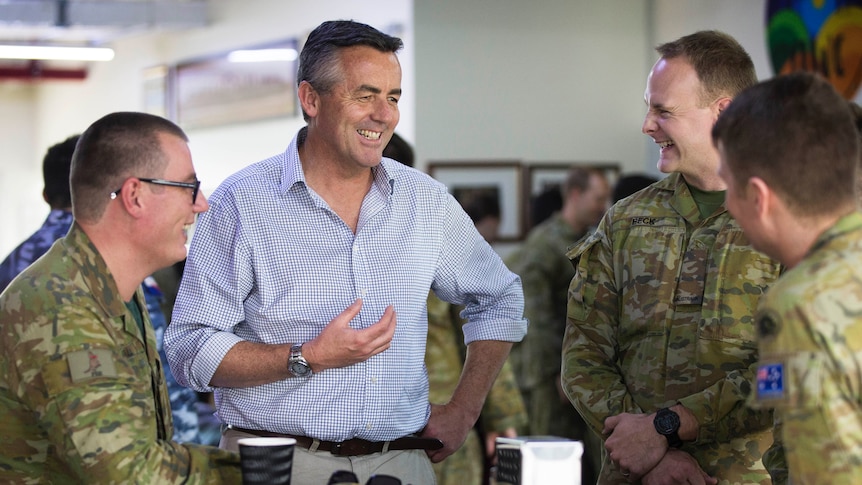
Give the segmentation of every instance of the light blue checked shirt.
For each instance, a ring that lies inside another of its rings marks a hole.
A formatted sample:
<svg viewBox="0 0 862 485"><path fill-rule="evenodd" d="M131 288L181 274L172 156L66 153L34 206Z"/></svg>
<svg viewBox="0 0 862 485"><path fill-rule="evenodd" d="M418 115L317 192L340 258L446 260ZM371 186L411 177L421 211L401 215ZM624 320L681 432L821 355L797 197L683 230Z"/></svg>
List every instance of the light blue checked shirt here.
<svg viewBox="0 0 862 485"><path fill-rule="evenodd" d="M424 362L427 327L426 299L430 287L445 301L466 305L465 341L484 340L520 341L526 332L520 278L508 270L445 187L425 174L386 158L374 170L374 181L363 203L355 234L305 182L294 137L286 152L248 167L228 178L210 197L210 210L202 215L196 227L172 319L164 340L168 359L178 381L199 391L213 390L208 384L223 358L233 345L242 340L275 344L307 342L317 336L329 321L361 296L364 306L350 325L364 329L379 320L388 304L395 307L398 323L390 348L362 363L316 373L309 378L292 378L252 388L214 388L219 419L234 426L339 441L356 437L376 441L390 440L422 430L429 416L428 383Z"/></svg>

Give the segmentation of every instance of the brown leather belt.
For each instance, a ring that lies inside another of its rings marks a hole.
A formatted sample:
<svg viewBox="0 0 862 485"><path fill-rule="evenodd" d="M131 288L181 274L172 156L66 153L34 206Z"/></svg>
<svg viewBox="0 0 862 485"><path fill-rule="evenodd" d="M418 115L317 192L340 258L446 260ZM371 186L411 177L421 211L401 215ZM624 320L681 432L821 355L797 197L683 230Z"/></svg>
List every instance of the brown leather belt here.
<svg viewBox="0 0 862 485"><path fill-rule="evenodd" d="M392 441L376 442L355 438L341 442L321 441L309 437L271 432L267 431L246 429L230 425L228 428L244 433L262 437L282 437L295 439L298 445L311 451L325 451L337 456L355 456L395 450L436 450L443 448L443 442L435 438L403 437Z"/></svg>

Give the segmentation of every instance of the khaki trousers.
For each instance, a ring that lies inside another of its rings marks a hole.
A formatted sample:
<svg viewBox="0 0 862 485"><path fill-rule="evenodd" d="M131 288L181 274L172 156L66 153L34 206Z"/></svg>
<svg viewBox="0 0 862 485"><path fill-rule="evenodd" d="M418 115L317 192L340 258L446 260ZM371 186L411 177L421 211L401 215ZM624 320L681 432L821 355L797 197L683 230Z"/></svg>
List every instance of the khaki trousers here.
<svg viewBox="0 0 862 485"><path fill-rule="evenodd" d="M326 484L333 473L340 470L351 471L357 475L360 484L366 483L370 476L377 474L389 475L399 479L404 483L436 485L436 478L429 458L424 450L403 450L357 456L335 456L328 452L311 452L297 445L294 450L294 456L291 482L298 485L311 484ZM219 447L226 450L239 452L238 440L241 438L254 437L254 435L227 428L223 430Z"/></svg>

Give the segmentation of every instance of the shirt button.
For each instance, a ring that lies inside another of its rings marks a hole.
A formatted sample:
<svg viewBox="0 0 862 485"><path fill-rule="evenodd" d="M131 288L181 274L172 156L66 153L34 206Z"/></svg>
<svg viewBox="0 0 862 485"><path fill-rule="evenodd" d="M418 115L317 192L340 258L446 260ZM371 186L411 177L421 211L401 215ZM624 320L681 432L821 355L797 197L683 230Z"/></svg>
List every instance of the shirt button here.
<svg viewBox="0 0 862 485"><path fill-rule="evenodd" d="M367 296L368 290L364 288L360 290L360 297L364 299Z"/></svg>
<svg viewBox="0 0 862 485"><path fill-rule="evenodd" d="M372 425L369 423L370 424L366 424L366 428L367 430L371 430L372 429Z"/></svg>
<svg viewBox="0 0 862 485"><path fill-rule="evenodd" d="M377 378L376 377L372 377L371 379L371 383L374 384L378 383L377 382Z"/></svg>

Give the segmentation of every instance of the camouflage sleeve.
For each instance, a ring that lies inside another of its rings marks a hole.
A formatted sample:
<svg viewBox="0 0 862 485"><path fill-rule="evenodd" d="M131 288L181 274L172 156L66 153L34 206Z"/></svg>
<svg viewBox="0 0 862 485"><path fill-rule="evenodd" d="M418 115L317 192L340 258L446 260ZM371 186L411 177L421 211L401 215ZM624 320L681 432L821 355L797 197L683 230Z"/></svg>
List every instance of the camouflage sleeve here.
<svg viewBox="0 0 862 485"><path fill-rule="evenodd" d="M769 410L760 410L749 407L746 403L756 371L756 362L747 368L728 372L724 377L702 391L676 400L697 416L699 426L697 443L726 442L734 438L747 435L753 431L765 429L772 425L773 413Z"/></svg>
<svg viewBox="0 0 862 485"><path fill-rule="evenodd" d="M577 410L598 435L602 436L603 423L606 418L623 412L642 413L628 392L618 367L617 333L619 305L618 294L614 284L611 247L605 235L606 218L594 233L571 248L567 254L576 270L569 289L566 330L564 335L562 355L562 383L564 391Z"/></svg>
<svg viewBox="0 0 862 485"><path fill-rule="evenodd" d="M183 445L167 440L157 440L155 408L148 378L143 382L131 367L145 364L129 359L124 363L117 354L114 362L116 377L106 376L79 383L71 382L63 365L46 367L41 375L48 385L49 398L40 409L49 438L77 477L83 479L119 483L134 477L145 483L239 483L238 455L215 448L189 444Z"/></svg>
<svg viewBox="0 0 862 485"><path fill-rule="evenodd" d="M786 454L784 463L774 454L763 461L772 474L788 470L791 483L821 483L826 475L830 484L859 483L859 457L862 437L857 400L858 391L847 383L857 375L858 335L862 335L862 324L846 323L858 320L858 316L847 318L849 305L842 302L857 299L837 297L822 286L811 291L818 292L818 300L810 304L813 310L795 300L803 301L811 295L798 291L774 299L783 300L778 313L758 312L761 320L770 315L780 329L776 335L761 335L761 352L757 383L757 406L774 407L779 418L776 428L779 438L777 442ZM829 284L836 288L851 286L846 280L830 275ZM834 305L840 299L842 304Z"/></svg>
<svg viewBox="0 0 862 485"><path fill-rule="evenodd" d="M68 308L54 318L41 316L28 317L25 312L6 311L3 316L17 315L9 319L3 336L7 337L13 326L20 336L22 327L37 332L46 326L59 325L66 342L87 342L64 347L63 353L54 354L55 346L43 338L20 346L8 357L13 362L7 375L10 395L16 404L4 403L4 408L10 409L10 422L20 423L0 439L0 449L5 456L10 451L25 458L36 452L31 446L46 446L50 456L60 457L63 476L77 477L71 481L82 483L128 483L132 477L142 483L240 483L239 456L210 446L183 445L158 437L162 416L157 407L146 350L140 343L119 345L107 335L100 315L88 312L84 307ZM27 430L22 423L35 422L39 425ZM46 440L39 440L34 435L43 434Z"/></svg>
<svg viewBox="0 0 862 485"><path fill-rule="evenodd" d="M482 412L484 430L501 432L509 428L514 428L520 430L527 424L527 417L524 402L516 382L510 361L506 359L490 391Z"/></svg>

